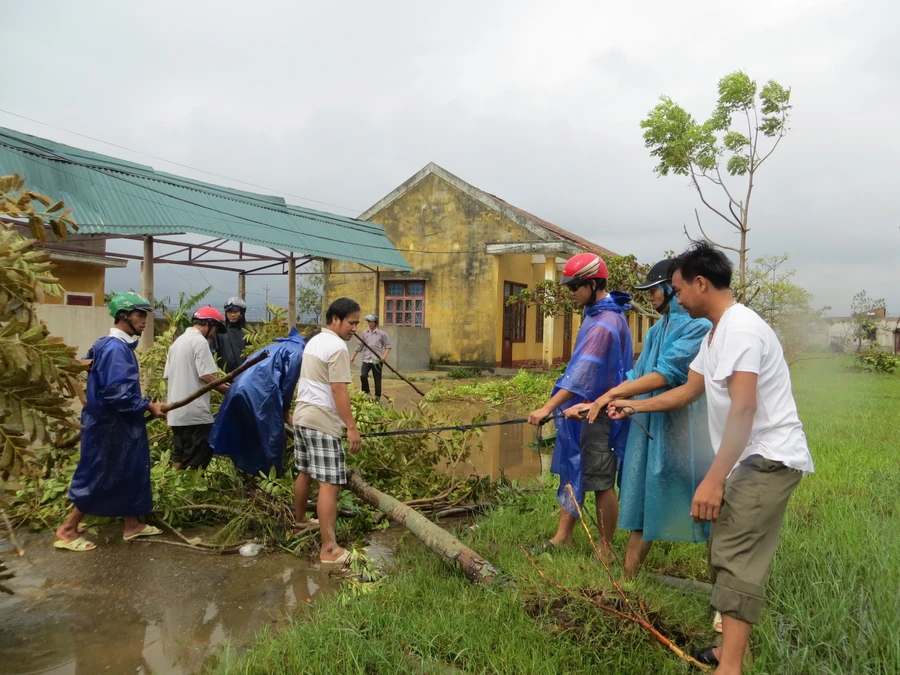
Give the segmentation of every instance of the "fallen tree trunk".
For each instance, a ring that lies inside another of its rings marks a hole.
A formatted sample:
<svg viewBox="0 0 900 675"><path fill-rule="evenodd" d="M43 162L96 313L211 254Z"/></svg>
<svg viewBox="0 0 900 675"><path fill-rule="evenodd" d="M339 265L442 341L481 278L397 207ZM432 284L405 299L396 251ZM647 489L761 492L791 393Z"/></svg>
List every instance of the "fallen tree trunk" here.
<svg viewBox="0 0 900 675"><path fill-rule="evenodd" d="M463 544L449 533L436 525L419 512L364 482L359 471L354 469L348 472L348 488L367 503L373 506L392 519L402 524L444 560L452 565L458 566L469 580L481 584L490 585L495 581L502 581L503 573L473 550Z"/></svg>

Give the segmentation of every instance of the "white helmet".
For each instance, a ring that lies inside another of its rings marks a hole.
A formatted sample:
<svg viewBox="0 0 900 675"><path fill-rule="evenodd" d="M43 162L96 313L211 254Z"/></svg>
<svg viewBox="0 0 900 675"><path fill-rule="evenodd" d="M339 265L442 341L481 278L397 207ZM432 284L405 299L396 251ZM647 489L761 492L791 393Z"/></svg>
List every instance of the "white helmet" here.
<svg viewBox="0 0 900 675"><path fill-rule="evenodd" d="M237 309L243 313L247 310L247 306L244 300L239 297L235 296L230 298L225 302L224 308L226 312L232 309Z"/></svg>
<svg viewBox="0 0 900 675"><path fill-rule="evenodd" d="M373 314L369 314L364 317L364 321L378 323L378 319L377 315Z"/></svg>

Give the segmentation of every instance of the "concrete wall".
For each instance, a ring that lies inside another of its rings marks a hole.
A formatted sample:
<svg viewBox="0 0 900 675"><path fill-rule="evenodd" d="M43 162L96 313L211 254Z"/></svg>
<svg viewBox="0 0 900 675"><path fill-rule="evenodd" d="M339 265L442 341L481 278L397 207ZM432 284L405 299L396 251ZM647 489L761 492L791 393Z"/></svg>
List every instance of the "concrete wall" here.
<svg viewBox="0 0 900 675"><path fill-rule="evenodd" d="M58 280L59 285L66 291L71 293L90 294L94 296L94 307L100 307L104 304L105 281L106 269L98 265L84 264L62 261L55 261L52 273ZM43 304L52 305L63 305L65 301L65 296L55 296L44 294L42 300Z"/></svg>
<svg viewBox="0 0 900 675"><path fill-rule="evenodd" d="M96 340L103 336L108 335L113 322L106 307L83 307L54 304L37 304L37 316L46 323L52 335L62 338L68 345L77 347L77 353L79 357L83 357Z"/></svg>
<svg viewBox="0 0 900 675"><path fill-rule="evenodd" d="M391 342L391 351L388 357L388 362L401 373L417 370L425 370L429 368L430 356L430 329L424 328L389 326L381 326L382 330L387 334Z"/></svg>
<svg viewBox="0 0 900 675"><path fill-rule="evenodd" d="M900 326L900 320L896 317L868 317L876 325L876 340L879 346L883 351L894 352L897 344L894 331ZM829 326L828 335L829 341L835 341L854 350L858 342L853 336L857 325L854 320L846 318L832 320Z"/></svg>

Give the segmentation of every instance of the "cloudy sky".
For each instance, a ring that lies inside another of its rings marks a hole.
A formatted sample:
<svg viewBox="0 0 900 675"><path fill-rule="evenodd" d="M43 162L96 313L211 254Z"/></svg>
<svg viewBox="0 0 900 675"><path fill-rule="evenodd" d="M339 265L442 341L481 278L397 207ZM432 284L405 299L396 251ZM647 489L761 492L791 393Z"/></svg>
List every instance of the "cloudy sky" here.
<svg viewBox="0 0 900 675"><path fill-rule="evenodd" d="M306 2L171 2L71 1L15 2L6 0L4 48L15 58L0 108L71 131L262 186L294 203L356 216L431 160L477 186L611 249L649 262L687 245L682 230L700 202L682 177L656 178L638 123L664 93L703 119L713 107L717 79L740 68L761 83L771 78L793 89L792 131L758 177L751 213L751 256L788 252L799 282L836 315L845 313L856 290L887 298L890 314L900 314L900 274L897 270L900 218L896 204L900 62L900 8L886 0L709 1L620 3L576 2ZM208 181L245 187L0 112L0 125ZM215 285L217 303L237 288L233 275L172 266L157 275L157 296ZM273 277L248 284L250 305L260 305L265 282L274 301L286 299L286 280ZM137 285L138 267L132 262L125 271L110 271L108 286ZM711 237L729 241L726 227L701 211Z"/></svg>

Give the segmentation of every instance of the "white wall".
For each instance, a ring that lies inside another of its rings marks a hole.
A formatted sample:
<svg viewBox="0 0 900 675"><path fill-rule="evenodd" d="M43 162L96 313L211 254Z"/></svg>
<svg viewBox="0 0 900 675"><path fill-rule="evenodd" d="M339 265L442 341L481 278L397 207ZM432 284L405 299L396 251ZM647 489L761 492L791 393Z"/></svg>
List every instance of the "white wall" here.
<svg viewBox="0 0 900 675"><path fill-rule="evenodd" d="M48 304L36 304L37 316L46 323L52 335L61 338L69 345L77 348L77 354L79 358L84 357L89 349L97 339L108 334L113 322L106 307L89 307Z"/></svg>
<svg viewBox="0 0 900 675"><path fill-rule="evenodd" d="M894 317L870 317L876 326L877 342L883 351L894 351L894 331L898 326L898 319ZM856 340L852 338L856 326L855 322L849 319L839 319L829 325L829 339L841 342L846 341L852 346L856 346Z"/></svg>

